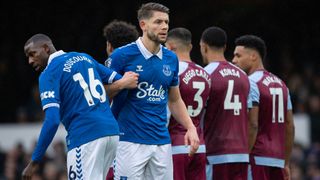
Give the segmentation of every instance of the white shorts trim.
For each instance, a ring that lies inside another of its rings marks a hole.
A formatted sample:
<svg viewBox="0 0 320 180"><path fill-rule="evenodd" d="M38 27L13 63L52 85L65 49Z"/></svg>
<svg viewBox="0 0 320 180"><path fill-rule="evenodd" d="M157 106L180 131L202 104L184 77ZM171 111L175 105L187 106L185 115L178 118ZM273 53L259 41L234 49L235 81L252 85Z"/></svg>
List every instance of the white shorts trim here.
<svg viewBox="0 0 320 180"><path fill-rule="evenodd" d="M119 140L119 136L105 136L107 137L100 138L90 142L82 145L79 147L74 148L68 152L67 157L68 179L73 180L77 179L78 180L105 179L110 166L115 157L117 145Z"/></svg>
<svg viewBox="0 0 320 180"><path fill-rule="evenodd" d="M127 179L130 180L173 180L173 168L172 153L171 144L159 145L149 145L120 141L117 149L114 174L115 176L115 180Z"/></svg>

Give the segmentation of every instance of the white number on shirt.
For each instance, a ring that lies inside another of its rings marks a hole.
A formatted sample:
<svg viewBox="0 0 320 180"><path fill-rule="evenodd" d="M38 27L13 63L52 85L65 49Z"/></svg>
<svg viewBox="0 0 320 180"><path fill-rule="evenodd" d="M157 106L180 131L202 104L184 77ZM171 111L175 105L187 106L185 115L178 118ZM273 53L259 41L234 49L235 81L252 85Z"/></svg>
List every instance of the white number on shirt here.
<svg viewBox="0 0 320 180"><path fill-rule="evenodd" d="M194 102L195 100L198 104L197 108L195 109L190 105L189 104L187 109L190 117L195 117L199 115L203 107L203 100L201 96L201 95L205 88L205 83L203 82L198 82L194 81L192 85L193 89L198 89L194 97Z"/></svg>
<svg viewBox="0 0 320 180"><path fill-rule="evenodd" d="M81 87L84 91L84 95L87 102L89 106L91 106L95 104L93 100L93 97L99 99L101 103L106 101L106 93L103 85L98 79L94 79L94 73L93 68L89 68L88 70L89 80L89 86L88 86L80 72L72 76L74 81L78 81ZM96 88L99 85L102 91L102 94L99 93Z"/></svg>
<svg viewBox="0 0 320 180"><path fill-rule="evenodd" d="M239 100L239 95L235 94L236 95L233 95L234 81L235 80L229 80L228 83L228 87L226 96L224 102L224 109L227 110L232 110L234 111L234 115L240 115L240 110L242 109L242 105L240 101ZM233 102L231 101L232 99L232 94L233 96Z"/></svg>
<svg viewBox="0 0 320 180"><path fill-rule="evenodd" d="M275 109L276 105L276 100L278 96L278 123L284 123L284 106L283 93L282 88L271 88L269 89L271 96L272 94L272 123L275 123L276 121Z"/></svg>

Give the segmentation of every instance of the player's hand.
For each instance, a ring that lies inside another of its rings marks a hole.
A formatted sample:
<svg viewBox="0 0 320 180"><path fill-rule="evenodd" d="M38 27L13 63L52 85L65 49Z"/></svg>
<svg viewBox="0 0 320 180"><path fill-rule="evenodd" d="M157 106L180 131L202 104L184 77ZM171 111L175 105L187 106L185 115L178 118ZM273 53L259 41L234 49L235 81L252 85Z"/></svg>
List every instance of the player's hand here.
<svg viewBox="0 0 320 180"><path fill-rule="evenodd" d="M32 178L32 176L38 167L39 166L37 162L31 161L23 171L22 174L22 179L25 180L31 180Z"/></svg>
<svg viewBox="0 0 320 180"><path fill-rule="evenodd" d="M291 180L291 176L290 169L289 165L285 165L284 170L284 179L287 180Z"/></svg>
<svg viewBox="0 0 320 180"><path fill-rule="evenodd" d="M191 126L187 131L184 137L184 141L186 146L189 145L190 145L189 157L190 156L191 156L196 153L199 147L200 142L195 126Z"/></svg>
<svg viewBox="0 0 320 180"><path fill-rule="evenodd" d="M134 72L128 71L130 72L125 72L125 73L122 78L123 83L124 81L123 87L129 89L135 88L137 87L139 74Z"/></svg>

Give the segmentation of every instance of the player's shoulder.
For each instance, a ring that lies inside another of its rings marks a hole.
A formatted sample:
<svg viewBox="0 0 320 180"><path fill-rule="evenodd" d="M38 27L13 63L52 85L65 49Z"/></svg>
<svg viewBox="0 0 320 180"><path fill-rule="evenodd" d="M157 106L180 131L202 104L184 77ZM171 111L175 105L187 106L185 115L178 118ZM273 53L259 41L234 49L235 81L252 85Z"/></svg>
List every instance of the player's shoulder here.
<svg viewBox="0 0 320 180"><path fill-rule="evenodd" d="M256 82L256 83L263 79L264 75L264 71L257 70L259 71L256 71L249 75L250 82L251 81Z"/></svg>
<svg viewBox="0 0 320 180"><path fill-rule="evenodd" d="M45 75L50 74L58 70L60 66L64 66L63 65L68 58L69 60L69 53L63 52L57 52L51 55L50 55L47 66L46 67L41 74L41 75Z"/></svg>
<svg viewBox="0 0 320 180"><path fill-rule="evenodd" d="M183 61L179 61L179 73L178 74L180 75L185 72L186 72L189 67L189 64L187 62Z"/></svg>
<svg viewBox="0 0 320 180"><path fill-rule="evenodd" d="M227 62L230 67L234 68L239 71L239 72L247 77L247 75L245 71L244 71L239 67L230 62Z"/></svg>
<svg viewBox="0 0 320 180"><path fill-rule="evenodd" d="M282 85L286 87L287 86L285 82L278 76L272 73L273 72L266 71L266 72L268 75L273 77L273 79L275 79L277 81L282 83Z"/></svg>
<svg viewBox="0 0 320 180"><path fill-rule="evenodd" d="M139 50L137 45L136 42L132 42L130 43L125 45L117 48L112 52L111 56L114 55L112 56L117 55L127 55L132 54L139 53Z"/></svg>
<svg viewBox="0 0 320 180"><path fill-rule="evenodd" d="M210 63L204 67L205 71L209 74L213 74L213 73L218 67L220 63L218 62L212 62Z"/></svg>

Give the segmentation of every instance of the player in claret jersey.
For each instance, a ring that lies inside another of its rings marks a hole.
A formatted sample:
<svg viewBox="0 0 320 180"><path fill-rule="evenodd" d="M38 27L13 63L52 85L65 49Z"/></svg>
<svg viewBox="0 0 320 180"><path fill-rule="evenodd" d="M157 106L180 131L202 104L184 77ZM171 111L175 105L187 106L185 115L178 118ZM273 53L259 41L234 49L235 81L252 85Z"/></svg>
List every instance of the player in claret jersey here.
<svg viewBox="0 0 320 180"><path fill-rule="evenodd" d="M190 31L184 28L176 28L169 31L166 46L169 49L173 51L177 54L179 61L179 76L180 82L179 87L182 99L186 105L189 115L197 129L198 135L200 139L200 145L197 154L190 157L188 154L190 149L184 145L184 137L186 129L181 125L172 117L170 118L169 129L171 139L173 156L174 176L175 180L195 179L200 180L205 180L206 178L205 174L206 160L204 140L203 135L203 131L200 125L200 120L204 112L204 108L208 98L210 90L210 81L209 74L200 66L191 61L190 52L192 48L191 40L192 36Z"/></svg>
<svg viewBox="0 0 320 180"><path fill-rule="evenodd" d="M234 51L234 57L233 62L249 74L249 79L255 83L254 90L256 98L253 102L253 106L249 112L250 116L254 123L250 125L257 131L250 133L256 140L249 143L252 150L250 154L251 173L254 180L269 180L267 179L277 180L290 179L289 162L294 136L294 128L292 112L292 106L288 89L283 81L273 74L265 70L263 64L266 54L266 49L265 42L259 37L252 35L244 35L235 40L236 47Z"/></svg>
<svg viewBox="0 0 320 180"><path fill-rule="evenodd" d="M247 180L247 171L249 159L248 136L248 124L247 109L249 100L248 99L250 87L249 80L246 74L241 69L226 61L224 54L225 48L226 48L227 36L224 30L218 27L209 27L203 32L200 43L202 57L205 63L210 63L204 68L211 75L211 90L206 110L204 122L204 128L206 151L208 161L213 167L213 179L225 180L236 179Z"/></svg>

